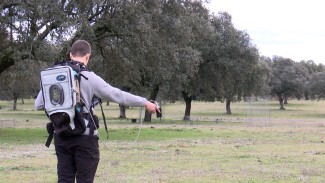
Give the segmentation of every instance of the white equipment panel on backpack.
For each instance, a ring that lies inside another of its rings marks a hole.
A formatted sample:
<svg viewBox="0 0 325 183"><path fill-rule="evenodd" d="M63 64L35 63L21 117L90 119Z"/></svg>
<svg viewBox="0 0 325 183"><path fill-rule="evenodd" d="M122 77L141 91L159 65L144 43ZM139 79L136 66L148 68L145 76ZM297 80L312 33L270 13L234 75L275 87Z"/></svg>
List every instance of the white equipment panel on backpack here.
<svg viewBox="0 0 325 183"><path fill-rule="evenodd" d="M41 85L43 93L44 101L45 105L45 109L49 115L58 112L66 112L70 117L70 125L73 130L74 126L73 120L75 115L76 95L77 95L76 80L77 80L75 76L76 72L69 66L59 66L51 68L41 71Z"/></svg>

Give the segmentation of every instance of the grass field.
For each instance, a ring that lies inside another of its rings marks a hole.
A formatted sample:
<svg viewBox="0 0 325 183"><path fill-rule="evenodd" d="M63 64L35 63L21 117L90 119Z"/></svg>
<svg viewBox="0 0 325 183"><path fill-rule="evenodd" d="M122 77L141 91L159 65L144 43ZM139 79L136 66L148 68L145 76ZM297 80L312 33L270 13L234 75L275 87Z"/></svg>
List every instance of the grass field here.
<svg viewBox="0 0 325 183"><path fill-rule="evenodd" d="M225 103L214 103L194 102L192 106L191 121L186 122L182 121L185 107L185 103L162 104L163 118L159 119L153 118L153 122L140 124L138 119L136 123L131 123L131 118L138 118L140 113L140 108L131 108L127 110L127 121L116 118L119 114L118 106L114 103L104 107L105 113L108 118L109 136L107 141L105 132L102 127L100 131L101 136L100 140L101 160L97 172L95 182L183 182L238 182L247 183L282 182L310 182L325 183L325 101L293 101L286 105L286 110L280 110L276 101L249 102L232 103L232 115L225 115ZM53 144L48 149L44 145L47 135L44 126L48 121L43 112L33 110L33 100L26 100L24 105L19 104L17 112L10 110L12 103L0 100L0 182L7 183L25 182L30 183L56 182L56 158ZM98 108L96 112L101 117Z"/></svg>

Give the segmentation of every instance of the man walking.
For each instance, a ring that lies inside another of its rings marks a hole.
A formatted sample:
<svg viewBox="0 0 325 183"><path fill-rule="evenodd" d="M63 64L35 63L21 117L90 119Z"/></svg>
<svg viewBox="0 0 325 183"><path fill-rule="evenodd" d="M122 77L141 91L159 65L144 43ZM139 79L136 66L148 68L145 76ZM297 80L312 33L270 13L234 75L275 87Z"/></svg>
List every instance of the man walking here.
<svg viewBox="0 0 325 183"><path fill-rule="evenodd" d="M75 179L79 183L93 183L99 161L99 157L98 134L96 128L94 133L86 133L70 136L59 135L55 134L54 139L55 149L58 161L57 165L58 181L60 183L74 183ZM93 72L88 71L88 69L81 71L82 76L80 82L80 88L81 98L85 106L82 109L83 113L88 113L92 114L92 99L95 97L120 104L124 106L135 106L144 107L151 113L155 113L157 109L156 105L146 100L145 98L121 91L120 89L113 87L106 82L100 77ZM78 62L86 68L89 61L91 53L91 46L86 40L78 40L72 45L70 55L71 61ZM35 108L39 110L44 110L44 101L42 91L40 91L35 102Z"/></svg>

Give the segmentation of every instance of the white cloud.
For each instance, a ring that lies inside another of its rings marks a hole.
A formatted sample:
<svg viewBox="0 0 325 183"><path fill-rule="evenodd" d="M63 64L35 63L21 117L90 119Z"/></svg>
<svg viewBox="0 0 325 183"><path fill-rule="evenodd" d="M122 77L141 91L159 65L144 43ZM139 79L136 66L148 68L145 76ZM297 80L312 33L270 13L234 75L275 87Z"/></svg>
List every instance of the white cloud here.
<svg viewBox="0 0 325 183"><path fill-rule="evenodd" d="M317 63L325 63L325 57L322 50L325 43L325 24L322 23L325 16L325 11L323 10L322 1L316 0L274 0L270 1L252 0L212 0L208 6L211 11L217 13L220 11L225 11L231 14L234 25L238 29L247 31L251 37L253 42L257 45L261 55L270 56L277 55L293 59L294 61L309 60L313 60Z"/></svg>

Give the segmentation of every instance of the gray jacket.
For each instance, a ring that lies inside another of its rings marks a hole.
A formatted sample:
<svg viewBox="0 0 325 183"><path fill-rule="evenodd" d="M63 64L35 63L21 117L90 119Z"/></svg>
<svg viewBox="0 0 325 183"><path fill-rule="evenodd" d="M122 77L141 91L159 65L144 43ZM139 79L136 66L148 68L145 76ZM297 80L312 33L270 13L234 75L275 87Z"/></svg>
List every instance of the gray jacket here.
<svg viewBox="0 0 325 183"><path fill-rule="evenodd" d="M145 106L147 100L145 98L128 93L120 90L120 89L113 87L106 82L100 77L93 72L87 71L83 71L81 72L87 79L81 76L80 86L81 94L85 104L86 104L87 108L84 107L84 112L88 112L88 108L90 108L93 96L94 97L95 96L103 100L114 102L125 106L129 106L133 107L138 106L140 107ZM42 93L42 91L40 91L36 99L35 104L35 109L40 110L44 109L44 103Z"/></svg>

